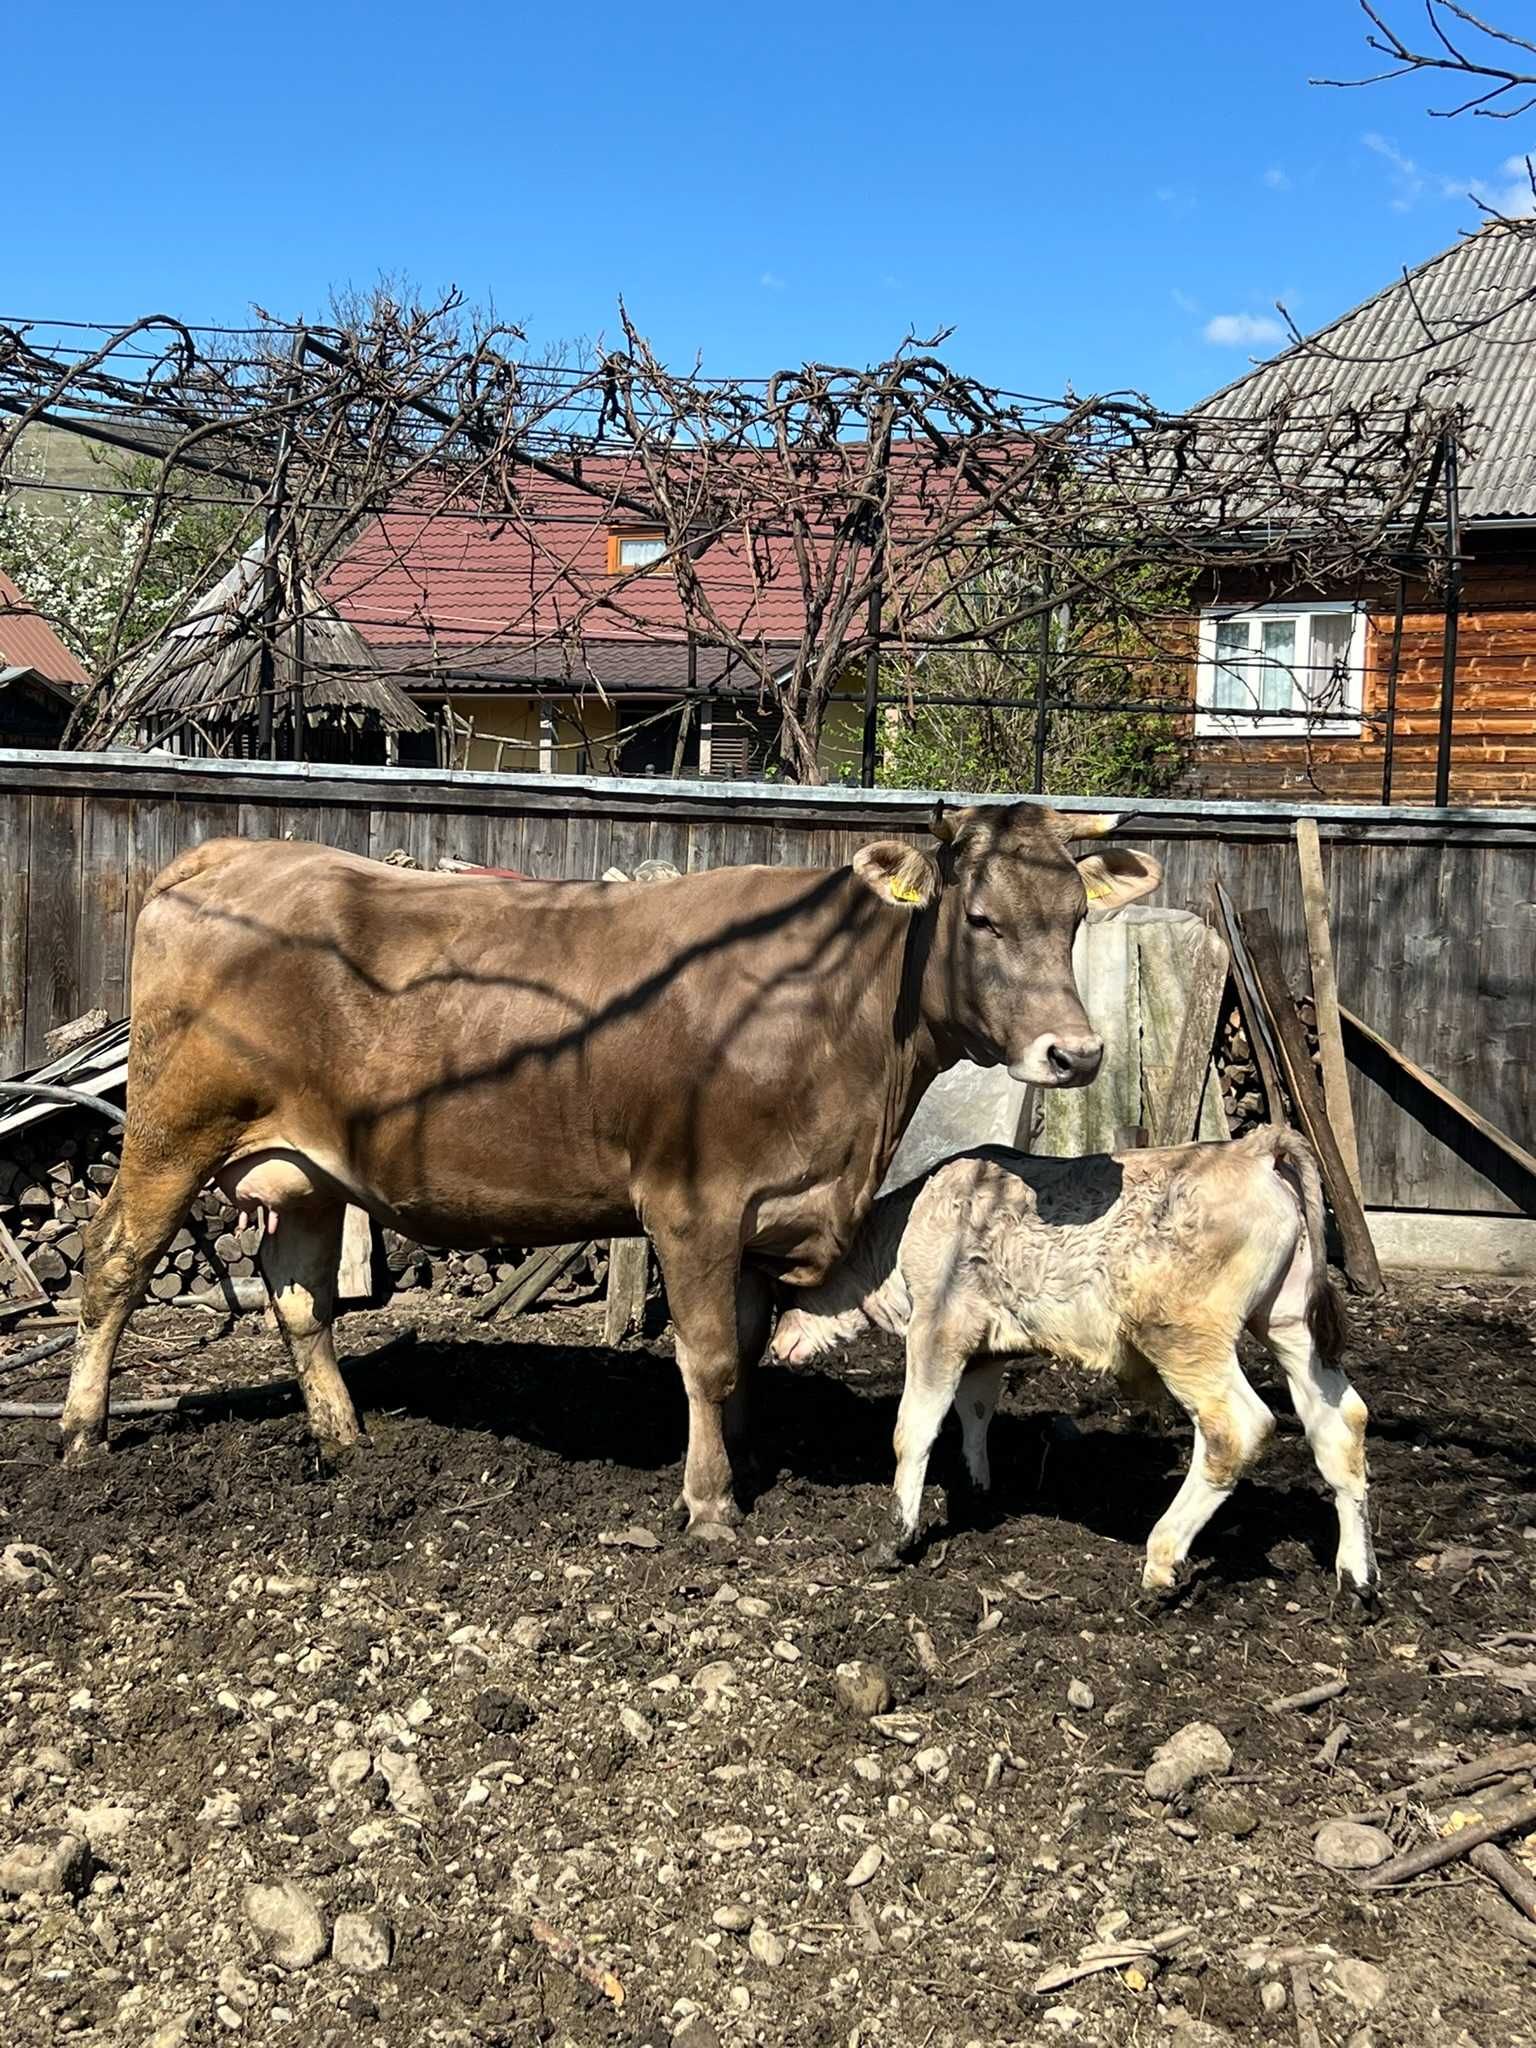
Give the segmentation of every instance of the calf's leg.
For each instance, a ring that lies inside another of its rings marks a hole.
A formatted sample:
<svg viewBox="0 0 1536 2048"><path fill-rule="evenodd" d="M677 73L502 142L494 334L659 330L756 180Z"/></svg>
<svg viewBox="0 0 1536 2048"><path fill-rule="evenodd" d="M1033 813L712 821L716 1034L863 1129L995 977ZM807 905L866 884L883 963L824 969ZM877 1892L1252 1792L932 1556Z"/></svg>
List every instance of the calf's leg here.
<svg viewBox="0 0 1536 2048"><path fill-rule="evenodd" d="M989 1361L972 1367L965 1374L954 1402L961 1424L964 1464L971 1483L980 1493L990 1491L991 1481L987 1434L1005 1381L1006 1367L1002 1362Z"/></svg>
<svg viewBox="0 0 1536 2048"><path fill-rule="evenodd" d="M1190 1468L1173 1502L1150 1533L1142 1579L1144 1589L1165 1592L1175 1587L1178 1571L1194 1540L1235 1487L1239 1478L1258 1458L1274 1428L1273 1416L1244 1376L1235 1352L1227 1341L1164 1329L1155 1334L1138 1332L1138 1346L1150 1358L1170 1392L1195 1422L1194 1449Z"/></svg>
<svg viewBox="0 0 1536 2048"><path fill-rule="evenodd" d="M337 1366L333 1332L344 1204L317 1194L282 1206L263 1239L260 1260L274 1310L302 1389L312 1436L320 1443L345 1446L357 1443L362 1434L353 1402Z"/></svg>
<svg viewBox="0 0 1536 2048"><path fill-rule="evenodd" d="M909 1328L906 1351L906 1379L893 1439L897 1462L889 1540L873 1549L870 1561L880 1567L894 1562L911 1547L920 1525L922 1498L929 1457L940 1427L962 1383L973 1348L968 1331L919 1314ZM986 1418L971 1417L973 1427L979 1424L984 1439Z"/></svg>
<svg viewBox="0 0 1536 2048"><path fill-rule="evenodd" d="M1284 1370L1295 1410L1303 1426L1318 1469L1333 1493L1340 1527L1335 1571L1340 1587L1347 1585L1365 1602L1374 1600L1379 1574L1370 1530L1365 1435L1369 1411L1342 1370L1321 1358L1303 1310L1293 1314L1285 1289L1266 1320L1255 1320L1255 1330L1270 1347Z"/></svg>

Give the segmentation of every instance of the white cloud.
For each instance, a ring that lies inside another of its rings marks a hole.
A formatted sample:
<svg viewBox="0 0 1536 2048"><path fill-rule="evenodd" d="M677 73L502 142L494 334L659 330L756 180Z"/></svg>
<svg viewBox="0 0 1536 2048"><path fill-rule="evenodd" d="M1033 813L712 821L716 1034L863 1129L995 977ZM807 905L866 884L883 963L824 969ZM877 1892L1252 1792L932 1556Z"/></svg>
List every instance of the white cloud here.
<svg viewBox="0 0 1536 2048"><path fill-rule="evenodd" d="M759 281L762 288L773 290L783 290L787 284L784 277L770 270L762 273Z"/></svg>
<svg viewBox="0 0 1536 2048"><path fill-rule="evenodd" d="M1243 313L1214 315L1203 328L1203 338L1210 344L1226 347L1259 347L1282 342L1287 338L1285 328L1274 318Z"/></svg>
<svg viewBox="0 0 1536 2048"><path fill-rule="evenodd" d="M1453 183L1446 180L1446 196L1459 198L1470 196L1480 201L1495 213L1511 219L1536 215L1536 195L1533 191L1530 165L1524 154L1506 158L1500 168L1500 176L1496 181L1476 180Z"/></svg>
<svg viewBox="0 0 1536 2048"><path fill-rule="evenodd" d="M1291 190L1292 180L1283 168L1277 165L1272 165L1264 171L1262 183L1269 189L1278 192Z"/></svg>
<svg viewBox="0 0 1536 2048"><path fill-rule="evenodd" d="M1387 162L1393 174L1394 195L1390 201L1393 211L1408 212L1425 190L1425 178L1418 165L1387 138L1372 130L1362 137L1363 145Z"/></svg>

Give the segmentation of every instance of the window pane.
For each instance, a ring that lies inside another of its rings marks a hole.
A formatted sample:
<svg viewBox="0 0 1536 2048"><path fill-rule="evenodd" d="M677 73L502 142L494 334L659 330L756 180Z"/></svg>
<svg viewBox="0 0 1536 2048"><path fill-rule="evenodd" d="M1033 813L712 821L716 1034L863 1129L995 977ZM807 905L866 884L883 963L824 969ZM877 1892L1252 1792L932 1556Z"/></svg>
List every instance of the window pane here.
<svg viewBox="0 0 1536 2048"><path fill-rule="evenodd" d="M1251 623L1243 620L1221 620L1216 626L1216 660L1211 701L1214 708L1225 710L1242 710L1252 708L1252 695L1247 675Z"/></svg>
<svg viewBox="0 0 1536 2048"><path fill-rule="evenodd" d="M1296 619L1265 619L1262 628L1263 665L1261 674L1260 707L1267 711L1290 711L1295 701L1293 666L1295 658Z"/></svg>
<svg viewBox="0 0 1536 2048"><path fill-rule="evenodd" d="M1311 662L1307 693L1314 707L1320 709L1338 709L1348 704L1349 660L1354 624L1354 615L1345 611L1315 614L1311 621Z"/></svg>
<svg viewBox="0 0 1536 2048"><path fill-rule="evenodd" d="M635 569L657 561L666 551L665 540L659 536L640 536L631 535L618 537L617 559L621 569Z"/></svg>

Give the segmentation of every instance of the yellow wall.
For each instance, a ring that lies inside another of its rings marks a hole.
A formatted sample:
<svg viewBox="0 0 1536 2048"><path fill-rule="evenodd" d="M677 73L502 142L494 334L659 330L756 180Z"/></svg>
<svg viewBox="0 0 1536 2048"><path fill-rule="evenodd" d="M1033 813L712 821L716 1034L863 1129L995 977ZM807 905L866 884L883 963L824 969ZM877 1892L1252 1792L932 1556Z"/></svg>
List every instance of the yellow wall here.
<svg viewBox="0 0 1536 2048"><path fill-rule="evenodd" d="M467 766L473 770L539 772L539 705L531 699L465 694L448 699L456 720L474 725ZM556 773L611 773L610 757L602 742L613 739L617 724L614 708L592 695L582 699L549 697L544 704L558 714L558 743L553 765ZM862 740L862 694L850 688L834 697L824 721L819 756L823 773L829 782L858 780ZM592 744L585 754L579 742L583 733Z"/></svg>
<svg viewBox="0 0 1536 2048"><path fill-rule="evenodd" d="M473 736L465 765L471 769L539 772L540 706L531 699L463 694L448 700L456 721L473 723ZM606 772L607 759L601 743L613 735L616 723L612 706L590 696L584 700L548 699L547 706L559 713L553 766L558 773ZM595 743L589 760L579 744L582 733ZM498 749L497 741L509 742Z"/></svg>

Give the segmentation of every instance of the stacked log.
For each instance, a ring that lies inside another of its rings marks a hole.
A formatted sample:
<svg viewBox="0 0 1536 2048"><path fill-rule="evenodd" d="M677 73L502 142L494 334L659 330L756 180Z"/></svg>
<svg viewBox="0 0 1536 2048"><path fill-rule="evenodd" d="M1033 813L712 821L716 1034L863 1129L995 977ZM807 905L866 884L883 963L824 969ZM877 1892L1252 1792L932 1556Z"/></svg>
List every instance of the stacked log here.
<svg viewBox="0 0 1536 2048"><path fill-rule="evenodd" d="M73 1299L80 1294L85 1231L115 1181L120 1158L120 1132L99 1118L82 1112L46 1118L0 1138L0 1215L41 1288L53 1299ZM254 1226L237 1231L235 1213L216 1188L205 1189L150 1277L150 1298L167 1302L185 1293L210 1291L218 1282L206 1247L213 1244L225 1269L235 1278L255 1275L260 1236Z"/></svg>
<svg viewBox="0 0 1536 2048"><path fill-rule="evenodd" d="M1231 1134L1235 1139L1266 1122L1264 1088L1240 1008L1234 1000L1220 1021L1215 1052L1215 1063ZM1297 998L1294 1004L1304 1029L1310 1054L1321 1081L1315 1008L1310 997Z"/></svg>

